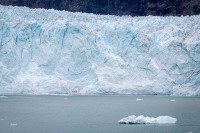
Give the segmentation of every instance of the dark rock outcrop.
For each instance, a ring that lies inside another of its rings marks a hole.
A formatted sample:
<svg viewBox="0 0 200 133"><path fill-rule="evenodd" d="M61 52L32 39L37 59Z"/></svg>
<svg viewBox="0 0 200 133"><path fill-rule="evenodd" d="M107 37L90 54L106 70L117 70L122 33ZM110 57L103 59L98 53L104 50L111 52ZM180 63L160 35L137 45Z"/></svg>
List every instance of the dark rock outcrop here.
<svg viewBox="0 0 200 133"><path fill-rule="evenodd" d="M165 16L172 15L176 16L185 15L195 15L200 14L200 0L0 0L0 4L5 5L21 6L25 6L33 8L44 8L48 9L53 8L59 10L65 10L75 12L83 12L99 14L125 15L137 16L152 15Z"/></svg>

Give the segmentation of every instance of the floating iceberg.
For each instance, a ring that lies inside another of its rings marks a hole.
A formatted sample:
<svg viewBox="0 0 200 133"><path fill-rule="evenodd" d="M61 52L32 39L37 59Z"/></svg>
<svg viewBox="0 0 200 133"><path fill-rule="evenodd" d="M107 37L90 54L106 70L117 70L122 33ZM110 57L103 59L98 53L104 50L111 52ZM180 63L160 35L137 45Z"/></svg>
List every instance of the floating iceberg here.
<svg viewBox="0 0 200 133"><path fill-rule="evenodd" d="M154 16L140 17L100 15L62 11L39 9L31 9L24 7L0 6L0 94L97 94L153 94L176 95L200 95L200 16L170 17L158 17Z"/></svg>
<svg viewBox="0 0 200 133"><path fill-rule="evenodd" d="M145 117L142 115L138 116L138 117L134 115L132 115L125 118L123 118L117 122L121 123L119 124L173 124L177 122L177 119L169 116L160 116L155 118L153 117Z"/></svg>

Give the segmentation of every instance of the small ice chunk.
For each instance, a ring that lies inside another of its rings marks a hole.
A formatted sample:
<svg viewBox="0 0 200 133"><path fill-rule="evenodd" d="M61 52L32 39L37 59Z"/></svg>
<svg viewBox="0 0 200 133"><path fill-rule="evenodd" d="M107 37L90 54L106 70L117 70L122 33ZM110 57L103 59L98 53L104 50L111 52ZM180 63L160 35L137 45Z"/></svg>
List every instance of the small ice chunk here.
<svg viewBox="0 0 200 133"><path fill-rule="evenodd" d="M10 126L17 126L19 124L15 123L10 123Z"/></svg>
<svg viewBox="0 0 200 133"><path fill-rule="evenodd" d="M173 124L177 122L177 119L169 116L160 116L155 118L153 117L145 117L142 115L138 116L132 115L125 118L122 118L122 119L118 121L121 124Z"/></svg>
<svg viewBox="0 0 200 133"><path fill-rule="evenodd" d="M171 99L173 100L169 100L173 102L177 100Z"/></svg>
<svg viewBox="0 0 200 133"><path fill-rule="evenodd" d="M8 97L3 95L1 96L0 97L1 98L6 98Z"/></svg>
<svg viewBox="0 0 200 133"><path fill-rule="evenodd" d="M64 98L64 100L68 100L68 98Z"/></svg>
<svg viewBox="0 0 200 133"><path fill-rule="evenodd" d="M144 99L137 98L136 101L142 101Z"/></svg>

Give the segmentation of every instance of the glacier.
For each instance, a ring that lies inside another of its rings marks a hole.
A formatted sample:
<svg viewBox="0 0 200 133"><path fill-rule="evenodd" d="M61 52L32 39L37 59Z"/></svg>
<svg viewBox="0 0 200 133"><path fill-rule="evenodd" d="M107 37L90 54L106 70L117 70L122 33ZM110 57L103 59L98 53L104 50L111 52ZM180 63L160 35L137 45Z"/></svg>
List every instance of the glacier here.
<svg viewBox="0 0 200 133"><path fill-rule="evenodd" d="M141 94L189 96L200 96L200 16L163 17L151 16L141 17L102 15L98 15L82 13L71 13L73 12L39 9L31 9L24 7L0 6L0 94L72 94L85 95L108 94Z"/></svg>

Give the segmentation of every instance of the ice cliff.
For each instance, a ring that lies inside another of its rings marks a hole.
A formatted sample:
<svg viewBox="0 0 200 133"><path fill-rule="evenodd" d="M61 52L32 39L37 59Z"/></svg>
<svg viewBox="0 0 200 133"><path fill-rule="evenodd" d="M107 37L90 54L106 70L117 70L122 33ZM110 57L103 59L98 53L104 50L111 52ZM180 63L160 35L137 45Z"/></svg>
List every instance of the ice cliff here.
<svg viewBox="0 0 200 133"><path fill-rule="evenodd" d="M12 7L0 6L0 94L156 94L179 95L200 95L200 16L170 17L135 17L125 16L121 17L80 13L73 13L65 11L61 11L38 9L31 9L24 7Z"/></svg>

